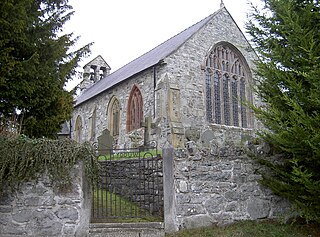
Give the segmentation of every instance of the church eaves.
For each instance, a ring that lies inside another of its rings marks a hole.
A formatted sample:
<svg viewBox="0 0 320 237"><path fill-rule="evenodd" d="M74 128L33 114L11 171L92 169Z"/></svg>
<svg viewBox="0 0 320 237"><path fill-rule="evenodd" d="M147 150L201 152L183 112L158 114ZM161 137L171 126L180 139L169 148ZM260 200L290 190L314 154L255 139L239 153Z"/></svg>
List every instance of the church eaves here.
<svg viewBox="0 0 320 237"><path fill-rule="evenodd" d="M116 71L105 77L89 88L81 95L77 99L75 107L76 107L85 102L98 95L111 88L117 84L126 80L140 72L141 72L159 63L174 52L188 40L192 36L202 28L212 17L220 12L222 8L219 9L219 10L212 14L195 24L178 34L146 53L132 61L127 64Z"/></svg>

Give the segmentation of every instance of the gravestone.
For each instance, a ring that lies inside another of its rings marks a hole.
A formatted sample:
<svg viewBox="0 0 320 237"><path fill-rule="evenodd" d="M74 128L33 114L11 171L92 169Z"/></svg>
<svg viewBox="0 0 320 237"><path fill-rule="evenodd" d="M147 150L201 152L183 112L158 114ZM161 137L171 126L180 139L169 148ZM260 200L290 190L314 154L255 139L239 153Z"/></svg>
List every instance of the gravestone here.
<svg viewBox="0 0 320 237"><path fill-rule="evenodd" d="M141 123L142 127L144 127L144 146L145 148L149 146L150 144L150 137L151 129L155 127L155 125L156 124L152 123L152 117L148 116L149 117L146 117L144 122Z"/></svg>
<svg viewBox="0 0 320 237"><path fill-rule="evenodd" d="M195 128L188 128L187 130L186 128L185 135L186 139L189 141L195 141L195 142L199 140L200 138L200 130Z"/></svg>
<svg viewBox="0 0 320 237"><path fill-rule="evenodd" d="M141 140L142 140L142 136L140 135L138 131L135 131L129 135L129 137L131 141L131 148L138 148Z"/></svg>
<svg viewBox="0 0 320 237"><path fill-rule="evenodd" d="M110 135L110 131L108 129L104 129L106 130L103 130L101 135L98 138L98 154L101 155L109 154L111 149L113 148L114 138Z"/></svg>
<svg viewBox="0 0 320 237"><path fill-rule="evenodd" d="M215 135L213 131L211 130L206 130L201 136L201 140L203 145L206 147L210 146L210 142L214 139L215 139Z"/></svg>

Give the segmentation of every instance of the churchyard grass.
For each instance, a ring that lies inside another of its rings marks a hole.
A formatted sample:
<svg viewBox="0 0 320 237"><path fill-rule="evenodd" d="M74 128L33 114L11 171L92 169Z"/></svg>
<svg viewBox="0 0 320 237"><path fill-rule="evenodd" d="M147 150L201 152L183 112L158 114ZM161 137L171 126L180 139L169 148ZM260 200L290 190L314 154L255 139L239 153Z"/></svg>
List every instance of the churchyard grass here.
<svg viewBox="0 0 320 237"><path fill-rule="evenodd" d="M280 222L269 220L267 221L242 221L238 223L221 227L215 226L210 227L200 228L185 230L180 231L174 234L166 235L166 237L320 237L320 226L316 224L303 224L299 223L283 224Z"/></svg>
<svg viewBox="0 0 320 237"><path fill-rule="evenodd" d="M100 161L117 160L139 158L146 158L155 157L159 155L161 156L162 154L161 150L153 149L151 150L138 152L132 152L130 151L126 152L120 151L122 152L114 152L113 154L101 155L98 158L99 162Z"/></svg>
<svg viewBox="0 0 320 237"><path fill-rule="evenodd" d="M119 223L130 222L146 222L161 221L161 219L148 213L148 211L140 207L129 200L117 194L112 193L102 189L94 190L93 197L93 204L95 209L104 210L108 207L108 211L110 218L104 220L102 221L109 222L115 222ZM104 199L104 202L101 202L101 199ZM107 200L108 206L106 203ZM140 216L142 217L135 217Z"/></svg>

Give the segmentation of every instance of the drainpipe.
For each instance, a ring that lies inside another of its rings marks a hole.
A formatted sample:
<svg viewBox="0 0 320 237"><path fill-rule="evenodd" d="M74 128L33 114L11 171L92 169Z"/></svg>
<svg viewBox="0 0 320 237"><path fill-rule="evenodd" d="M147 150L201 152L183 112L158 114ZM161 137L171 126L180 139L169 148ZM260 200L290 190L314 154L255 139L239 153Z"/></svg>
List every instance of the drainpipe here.
<svg viewBox="0 0 320 237"><path fill-rule="evenodd" d="M69 132L69 137L71 140L72 136L72 117L69 122L70 129Z"/></svg>
<svg viewBox="0 0 320 237"><path fill-rule="evenodd" d="M153 100L154 98L153 105L153 118L155 118L156 114L155 101L156 103L156 95L155 91L156 87L156 81L157 77L156 79L157 75L156 70L156 66L153 66L153 88L154 86L153 91Z"/></svg>

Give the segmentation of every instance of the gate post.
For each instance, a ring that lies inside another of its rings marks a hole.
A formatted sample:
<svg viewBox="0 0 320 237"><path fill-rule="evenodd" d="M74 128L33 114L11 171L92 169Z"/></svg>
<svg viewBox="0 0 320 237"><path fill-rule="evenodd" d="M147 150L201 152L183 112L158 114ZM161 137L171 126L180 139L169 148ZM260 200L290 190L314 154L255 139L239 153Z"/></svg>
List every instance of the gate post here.
<svg viewBox="0 0 320 237"><path fill-rule="evenodd" d="M178 227L176 221L176 203L174 183L174 168L173 170L174 164L174 148L170 145L168 145L163 148L162 152L163 158L163 176L164 208L164 225L165 231L166 233L170 233L178 231Z"/></svg>

